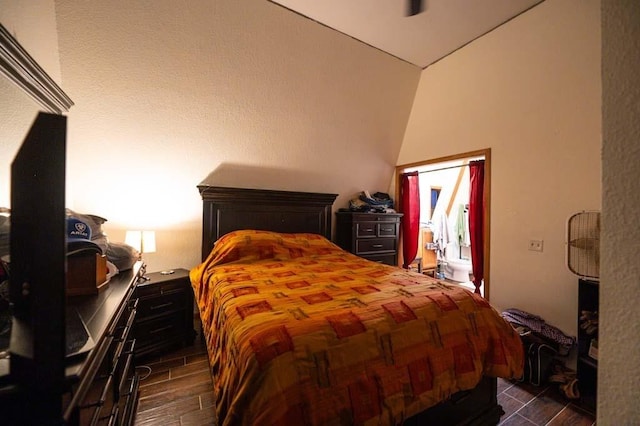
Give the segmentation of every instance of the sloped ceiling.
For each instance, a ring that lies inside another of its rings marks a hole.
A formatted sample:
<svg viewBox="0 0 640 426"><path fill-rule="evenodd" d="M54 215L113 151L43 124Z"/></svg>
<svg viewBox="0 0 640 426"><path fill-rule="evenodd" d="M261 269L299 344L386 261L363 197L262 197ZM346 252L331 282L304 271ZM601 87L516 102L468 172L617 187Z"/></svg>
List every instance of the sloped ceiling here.
<svg viewBox="0 0 640 426"><path fill-rule="evenodd" d="M354 38L423 69L477 38L542 2L544 0L422 0L422 12L412 16L408 16L410 0L269 0L290 10Z"/></svg>

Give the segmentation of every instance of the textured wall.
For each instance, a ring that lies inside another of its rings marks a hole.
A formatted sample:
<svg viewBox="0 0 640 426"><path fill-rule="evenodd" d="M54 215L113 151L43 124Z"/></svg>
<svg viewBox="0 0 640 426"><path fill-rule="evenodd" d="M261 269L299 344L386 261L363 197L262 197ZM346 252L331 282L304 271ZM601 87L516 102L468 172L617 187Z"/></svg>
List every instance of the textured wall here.
<svg viewBox="0 0 640 426"><path fill-rule="evenodd" d="M577 327L577 279L565 266L565 223L571 213L585 209L600 209L601 193L600 170L601 124L600 109L600 17L598 0L548 0L425 70L421 79L398 162L402 164L486 148L492 148L490 299L500 309L518 307L538 314L567 333L575 335ZM529 239L544 240L543 253L528 250Z"/></svg>
<svg viewBox="0 0 640 426"><path fill-rule="evenodd" d="M601 252L602 256L602 275L600 291L600 307L598 417L598 425L640 425L640 384L640 263L637 258L640 251L640 192L638 186L640 179L640 44L640 4L635 0L602 0L602 40L603 128L603 194L602 199L603 211Z"/></svg>
<svg viewBox="0 0 640 426"><path fill-rule="evenodd" d="M199 259L201 202L195 186L205 178L217 185L340 193L335 207L344 207L352 196L362 190L383 191L388 189L421 70L264 0L114 1L58 0L56 4L62 72L67 91L76 103L70 114L68 171L73 208L106 216L110 239L121 239L125 228L157 229L158 253L147 255L150 270L194 266Z"/></svg>

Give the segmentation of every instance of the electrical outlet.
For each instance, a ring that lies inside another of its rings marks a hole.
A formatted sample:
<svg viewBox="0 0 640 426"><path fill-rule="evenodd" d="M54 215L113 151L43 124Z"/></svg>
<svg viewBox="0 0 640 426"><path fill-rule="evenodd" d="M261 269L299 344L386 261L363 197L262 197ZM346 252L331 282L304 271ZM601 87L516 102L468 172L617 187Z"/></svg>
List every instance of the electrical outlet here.
<svg viewBox="0 0 640 426"><path fill-rule="evenodd" d="M535 251L542 252L543 250L543 240L530 240L529 242L528 249L531 251Z"/></svg>

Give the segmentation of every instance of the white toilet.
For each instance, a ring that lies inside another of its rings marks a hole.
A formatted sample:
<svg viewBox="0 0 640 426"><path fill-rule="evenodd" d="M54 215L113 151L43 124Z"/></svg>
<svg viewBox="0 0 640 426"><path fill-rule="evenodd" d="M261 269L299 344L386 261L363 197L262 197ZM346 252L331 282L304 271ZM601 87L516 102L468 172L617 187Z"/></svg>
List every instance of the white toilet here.
<svg viewBox="0 0 640 426"><path fill-rule="evenodd" d="M470 273L472 273L472 264L470 259L461 259L449 253L459 253L457 246L453 244L451 244L446 247L445 254L446 259L445 261L444 270L445 278L458 282L470 282Z"/></svg>
<svg viewBox="0 0 640 426"><path fill-rule="evenodd" d="M458 282L470 282L470 274L472 271L472 264L470 260L458 259L447 259L444 268L445 278Z"/></svg>

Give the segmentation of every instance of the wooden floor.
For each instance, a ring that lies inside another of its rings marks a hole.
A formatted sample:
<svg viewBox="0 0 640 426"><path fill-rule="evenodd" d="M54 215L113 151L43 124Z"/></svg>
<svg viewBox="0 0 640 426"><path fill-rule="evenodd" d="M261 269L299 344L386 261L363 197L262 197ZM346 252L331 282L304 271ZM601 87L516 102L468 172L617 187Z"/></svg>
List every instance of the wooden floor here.
<svg viewBox="0 0 640 426"><path fill-rule="evenodd" d="M206 349L199 332L193 345L189 347L165 354L164 356L148 360L138 367L137 371L143 379L140 383L140 396L136 420L136 425L141 426L159 425L166 426L191 425L215 425L213 394Z"/></svg>
<svg viewBox="0 0 640 426"><path fill-rule="evenodd" d="M145 378L141 381L139 405L135 424L141 426L215 425L212 386L205 346L199 335L193 346L175 351L158 358L147 361L144 367L138 368L138 373ZM596 424L594 415L581 409L563 396L554 385L540 387L524 384L515 384L506 380L498 379L498 401L505 412L501 419L500 425L507 426L531 425L544 426L590 426Z"/></svg>
<svg viewBox="0 0 640 426"><path fill-rule="evenodd" d="M542 426L588 426L595 425L595 416L591 413L582 409L572 401L567 399L560 391L557 385L550 385L539 387L523 383L515 383L502 379L498 379L498 402L505 412L501 419L500 425L507 426L533 425Z"/></svg>

